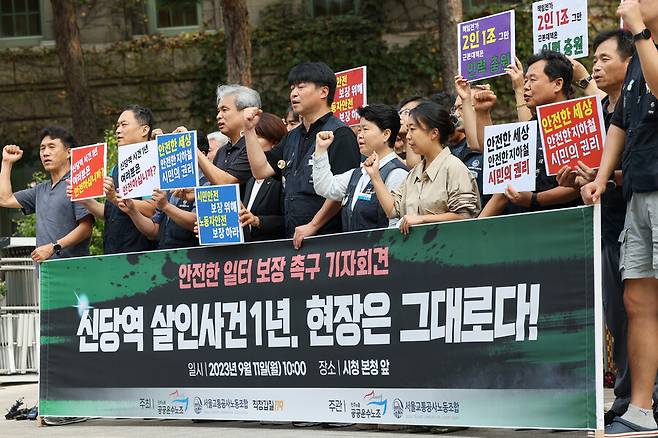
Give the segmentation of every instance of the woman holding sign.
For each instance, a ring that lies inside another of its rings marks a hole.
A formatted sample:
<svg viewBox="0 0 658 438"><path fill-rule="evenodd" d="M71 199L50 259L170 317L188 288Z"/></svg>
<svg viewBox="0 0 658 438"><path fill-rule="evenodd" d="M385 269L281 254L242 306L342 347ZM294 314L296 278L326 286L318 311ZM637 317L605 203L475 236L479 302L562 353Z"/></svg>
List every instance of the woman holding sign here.
<svg viewBox="0 0 658 438"><path fill-rule="evenodd" d="M402 185L397 190L390 192L385 185L380 173L380 159L376 151L363 164L374 185L376 194L388 218L401 218L399 226L403 234L408 234L411 225L475 218L480 210L479 194L475 180L462 162L443 145L454 130L449 113L433 102L425 102L410 110L407 137L410 146L414 152L424 157L422 161L413 168Z"/></svg>

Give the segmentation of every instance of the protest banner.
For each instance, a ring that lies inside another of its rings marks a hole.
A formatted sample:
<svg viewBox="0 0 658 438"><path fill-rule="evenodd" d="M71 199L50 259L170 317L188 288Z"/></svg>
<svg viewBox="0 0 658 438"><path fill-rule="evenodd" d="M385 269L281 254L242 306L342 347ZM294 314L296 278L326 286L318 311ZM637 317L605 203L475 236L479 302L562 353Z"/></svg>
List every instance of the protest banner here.
<svg viewBox="0 0 658 438"><path fill-rule="evenodd" d="M156 140L128 145L120 146L118 150L119 182L118 195L124 198L130 198L147 197L152 195L153 190L159 187L158 158L158 153Z"/></svg>
<svg viewBox="0 0 658 438"><path fill-rule="evenodd" d="M294 249L290 240L55 260L41 263L40 415L61 416L341 422L521 428L590 429L603 427L602 323L599 207L586 207L414 226L407 237L394 228L307 238L299 251Z"/></svg>
<svg viewBox="0 0 658 438"><path fill-rule="evenodd" d="M105 196L104 191L104 179L106 175L107 155L107 146L105 142L97 144L79 147L71 149L71 199L74 201L96 198Z"/></svg>
<svg viewBox="0 0 658 438"><path fill-rule="evenodd" d="M485 126L485 141L483 187L484 194L504 193L506 188L510 185L517 191L534 191L536 177L537 125L537 121Z"/></svg>
<svg viewBox="0 0 658 438"><path fill-rule="evenodd" d="M514 63L515 53L515 17L514 10L504 12L457 24L458 42L458 63L461 75L470 81L475 81L506 74L504 69L509 65Z"/></svg>
<svg viewBox="0 0 658 438"><path fill-rule="evenodd" d="M243 231L240 226L238 214L240 206L240 193L238 184L197 187L195 191L199 243L202 245L240 243L244 242Z"/></svg>
<svg viewBox="0 0 658 438"><path fill-rule="evenodd" d="M334 99L331 106L331 110L334 115L349 126L354 126L359 124L360 118L357 113L358 108L367 105L367 66L363 66L335 73L337 84Z"/></svg>
<svg viewBox="0 0 658 438"><path fill-rule="evenodd" d="M199 185L199 175L197 161L197 131L188 131L186 132L157 135L156 139L159 163L159 185L160 189L165 190L184 188L191 188Z"/></svg>
<svg viewBox="0 0 658 438"><path fill-rule="evenodd" d="M535 54L545 49L559 52L574 58L588 57L588 17L587 0L545 0L532 3L533 17L533 48Z"/></svg>
<svg viewBox="0 0 658 438"><path fill-rule="evenodd" d="M540 130L547 174L554 175L565 165L575 168L579 160L591 168L599 168L606 136L600 96L589 96L582 98L537 107L537 113L540 124Z"/></svg>

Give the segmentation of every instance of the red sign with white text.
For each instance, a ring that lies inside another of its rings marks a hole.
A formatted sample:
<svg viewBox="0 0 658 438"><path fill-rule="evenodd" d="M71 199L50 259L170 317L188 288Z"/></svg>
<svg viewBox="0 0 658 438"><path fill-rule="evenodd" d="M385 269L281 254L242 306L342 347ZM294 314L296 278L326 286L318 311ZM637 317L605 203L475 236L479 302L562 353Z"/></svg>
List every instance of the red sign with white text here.
<svg viewBox="0 0 658 438"><path fill-rule="evenodd" d="M104 142L99 144L79 147L71 149L71 180L72 200L80 200L100 197L104 196L103 180L106 175L107 146Z"/></svg>
<svg viewBox="0 0 658 438"><path fill-rule="evenodd" d="M537 109L547 175L555 175L565 164L574 169L579 161L591 168L598 168L600 164L605 140L605 128L600 96L590 96L582 98L541 106Z"/></svg>
<svg viewBox="0 0 658 438"><path fill-rule="evenodd" d="M336 73L337 85L331 109L334 115L349 126L353 126L358 125L360 119L357 113L359 107L367 105L367 91L366 87L367 79L366 65L352 69Z"/></svg>

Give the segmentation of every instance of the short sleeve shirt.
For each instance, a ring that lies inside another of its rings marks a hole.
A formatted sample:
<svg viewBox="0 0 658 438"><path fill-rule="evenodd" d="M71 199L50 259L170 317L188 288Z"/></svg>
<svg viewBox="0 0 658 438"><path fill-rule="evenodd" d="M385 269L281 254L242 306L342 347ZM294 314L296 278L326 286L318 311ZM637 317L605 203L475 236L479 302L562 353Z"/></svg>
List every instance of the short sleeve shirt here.
<svg viewBox="0 0 658 438"><path fill-rule="evenodd" d="M241 193L243 193L245 185L252 176L250 165L248 159L245 139L242 137L233 146L230 142L218 150L213 163L216 167L228 173L237 179L240 185Z"/></svg>
<svg viewBox="0 0 658 438"><path fill-rule="evenodd" d="M69 172L53 185L50 179L31 188L20 191L14 194L24 214L31 214L36 213L36 245L40 246L55 242L64 237L76 228L80 220L92 214L78 202L72 202L66 195L66 184L65 179L71 177ZM63 248L60 255L54 254L50 259L76 257L89 255L89 249L90 237L72 247Z"/></svg>

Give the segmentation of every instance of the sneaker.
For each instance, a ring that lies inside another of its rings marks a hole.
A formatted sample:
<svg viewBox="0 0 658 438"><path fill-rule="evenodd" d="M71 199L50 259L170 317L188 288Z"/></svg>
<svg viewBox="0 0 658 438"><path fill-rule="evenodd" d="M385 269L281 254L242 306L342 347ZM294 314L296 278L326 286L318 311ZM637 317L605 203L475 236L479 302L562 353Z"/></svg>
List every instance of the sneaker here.
<svg viewBox="0 0 658 438"><path fill-rule="evenodd" d="M51 426L58 426L72 424L86 421L88 419L85 417L43 417L44 424Z"/></svg>
<svg viewBox="0 0 658 438"><path fill-rule="evenodd" d="M650 429L643 427L619 417L616 417L611 424L605 427L605 437L641 438L658 437L658 429Z"/></svg>

